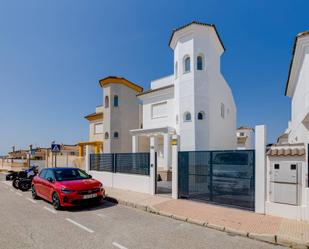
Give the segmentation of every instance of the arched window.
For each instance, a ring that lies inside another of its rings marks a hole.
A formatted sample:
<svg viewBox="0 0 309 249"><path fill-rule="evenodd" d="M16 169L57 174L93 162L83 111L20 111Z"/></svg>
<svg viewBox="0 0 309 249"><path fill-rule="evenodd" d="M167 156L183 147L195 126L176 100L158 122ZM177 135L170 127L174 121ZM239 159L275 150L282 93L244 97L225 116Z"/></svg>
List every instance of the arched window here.
<svg viewBox="0 0 309 249"><path fill-rule="evenodd" d="M107 132L105 132L105 136L104 134L105 139L109 139L109 133Z"/></svg>
<svg viewBox="0 0 309 249"><path fill-rule="evenodd" d="M108 108L109 106L109 98L107 95L105 98L105 108Z"/></svg>
<svg viewBox="0 0 309 249"><path fill-rule="evenodd" d="M205 119L205 114L202 110L200 113L199 111L197 118L199 119L197 120L201 120Z"/></svg>
<svg viewBox="0 0 309 249"><path fill-rule="evenodd" d="M185 112L184 115L184 121L186 122L191 121L191 113L189 112Z"/></svg>
<svg viewBox="0 0 309 249"><path fill-rule="evenodd" d="M119 133L118 132L114 132L113 137L115 138L119 138Z"/></svg>
<svg viewBox="0 0 309 249"><path fill-rule="evenodd" d="M224 118L225 116L225 106L222 102L221 105L220 110L221 108L220 112L221 110L221 117Z"/></svg>
<svg viewBox="0 0 309 249"><path fill-rule="evenodd" d="M204 65L204 60L202 55L198 55L200 56L197 56L197 70L203 70L204 66L203 63Z"/></svg>
<svg viewBox="0 0 309 249"><path fill-rule="evenodd" d="M175 78L179 77L178 76L178 63L176 60L175 65L175 70L174 68L175 73L174 71L175 74Z"/></svg>
<svg viewBox="0 0 309 249"><path fill-rule="evenodd" d="M189 73L190 71L190 57L188 56L187 55L184 59L184 73Z"/></svg>
<svg viewBox="0 0 309 249"><path fill-rule="evenodd" d="M118 107L119 105L119 100L118 95L114 95L114 100L113 98L114 102L113 100L114 104L113 102L114 106L114 107Z"/></svg>

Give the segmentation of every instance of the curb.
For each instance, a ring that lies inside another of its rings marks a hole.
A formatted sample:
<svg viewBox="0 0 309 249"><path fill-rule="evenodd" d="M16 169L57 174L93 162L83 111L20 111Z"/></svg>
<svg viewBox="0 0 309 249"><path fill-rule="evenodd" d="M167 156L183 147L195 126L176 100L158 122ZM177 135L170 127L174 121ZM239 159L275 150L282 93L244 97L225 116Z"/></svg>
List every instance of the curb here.
<svg viewBox="0 0 309 249"><path fill-rule="evenodd" d="M244 237L272 244L286 246L290 248L297 249L309 249L309 242L301 241L279 235L271 234L265 234L251 233L244 231L222 226L220 225L209 223L206 221L202 221L187 217L173 214L155 209L154 207L125 201L106 195L105 200L113 203L122 205L137 209L154 214L181 221L196 225L205 227L230 234L232 235Z"/></svg>

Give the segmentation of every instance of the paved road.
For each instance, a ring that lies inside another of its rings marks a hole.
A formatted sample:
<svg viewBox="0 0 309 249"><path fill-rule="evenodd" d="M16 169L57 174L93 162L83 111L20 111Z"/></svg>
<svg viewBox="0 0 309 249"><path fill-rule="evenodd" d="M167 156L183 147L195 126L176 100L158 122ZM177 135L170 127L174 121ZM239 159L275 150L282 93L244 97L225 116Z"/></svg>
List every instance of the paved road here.
<svg viewBox="0 0 309 249"><path fill-rule="evenodd" d="M50 204L42 200L32 201L30 192L25 192L16 191L9 185L3 181L3 176L0 176L0 249L18 249L37 248L42 249L53 248L78 249L82 248L127 249L158 248L179 249L183 248L187 249L196 248L219 249L223 248L236 249L242 248L247 249L260 248L258 249L283 248L278 246L273 245L236 236L232 236L225 233L175 220L147 213L139 210L104 202L99 206L91 208L81 208L63 211L55 211Z"/></svg>

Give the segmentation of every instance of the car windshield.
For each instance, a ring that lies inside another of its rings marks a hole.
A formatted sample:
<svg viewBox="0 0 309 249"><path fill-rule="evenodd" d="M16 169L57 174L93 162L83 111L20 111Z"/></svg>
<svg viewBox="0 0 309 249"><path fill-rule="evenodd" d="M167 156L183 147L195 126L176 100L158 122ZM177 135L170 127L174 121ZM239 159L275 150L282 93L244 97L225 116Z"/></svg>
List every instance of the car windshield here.
<svg viewBox="0 0 309 249"><path fill-rule="evenodd" d="M78 180L83 179L89 179L90 177L87 173L79 169L57 169L55 170L54 171L55 177L57 181Z"/></svg>

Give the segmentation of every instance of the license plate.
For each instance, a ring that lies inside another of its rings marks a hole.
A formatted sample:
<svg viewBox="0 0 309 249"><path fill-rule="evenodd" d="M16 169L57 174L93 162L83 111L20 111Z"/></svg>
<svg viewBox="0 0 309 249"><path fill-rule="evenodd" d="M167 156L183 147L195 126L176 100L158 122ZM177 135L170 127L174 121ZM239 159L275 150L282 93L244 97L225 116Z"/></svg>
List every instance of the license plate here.
<svg viewBox="0 0 309 249"><path fill-rule="evenodd" d="M88 199L97 197L97 194L87 194L89 195L85 195L84 194L83 199Z"/></svg>

